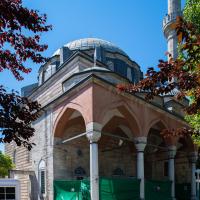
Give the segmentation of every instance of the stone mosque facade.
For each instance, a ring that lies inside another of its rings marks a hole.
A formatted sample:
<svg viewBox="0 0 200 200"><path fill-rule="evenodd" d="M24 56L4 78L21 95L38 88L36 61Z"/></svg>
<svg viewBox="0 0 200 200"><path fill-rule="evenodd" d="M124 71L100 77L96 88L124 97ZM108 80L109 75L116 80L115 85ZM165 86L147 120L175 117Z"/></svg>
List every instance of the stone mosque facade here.
<svg viewBox="0 0 200 200"><path fill-rule="evenodd" d="M41 105L43 110L39 119L32 124L36 131L32 141L36 144L30 152L22 147L18 147L14 144L7 144L4 151L12 157L16 167L10 173L10 177L20 180L21 200L36 200L43 199L54 200L54 180L73 180L89 178L91 200L99 200L99 177L136 178L140 180L139 187L139 199L148 199L145 190L145 180L165 181L170 180L170 199L179 199L176 190L176 185L190 184L190 190L189 199L196 200L195 171L197 155L197 150L190 137L182 138L172 136L165 139L159 133L164 129L175 129L188 126L184 119L183 108L188 105L188 100L177 101L174 97L174 93L156 97L150 102L145 101L145 92L133 94L116 91L116 85L122 83L136 83L143 79L143 74L138 64L134 61L121 49L112 43L101 39L93 38L85 38L70 42L59 49L54 53L47 63L39 68L38 83L22 88L22 94L33 100L37 100ZM173 32L170 28L170 24L174 22L175 17L180 14L180 0L168 0L168 13L163 22L163 29L168 42L169 51L176 56L176 39ZM185 185L183 190L187 190Z"/></svg>

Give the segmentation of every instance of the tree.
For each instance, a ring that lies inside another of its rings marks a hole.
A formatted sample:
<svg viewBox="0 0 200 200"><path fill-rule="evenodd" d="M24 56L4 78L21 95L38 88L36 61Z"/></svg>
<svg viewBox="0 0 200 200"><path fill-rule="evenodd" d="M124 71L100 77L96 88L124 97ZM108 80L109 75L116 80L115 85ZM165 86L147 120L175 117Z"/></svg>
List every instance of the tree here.
<svg viewBox="0 0 200 200"><path fill-rule="evenodd" d="M40 33L45 32L50 30L52 26L46 25L46 14L42 15L36 10L25 8L22 4L22 0L1 0L0 3L0 72L6 69L11 71L14 76L17 80L23 80L23 73L27 74L31 72L31 69L25 66L25 62L29 59L36 63L43 63L47 59L40 54L47 49L47 45L40 44ZM3 86L0 86L0 143L9 143L14 140L18 146L23 145L30 150L33 144L30 142L30 138L34 135L34 130L31 126L32 122L37 119L40 109L40 105L34 101L33 102L24 97L22 97L14 91L8 93Z"/></svg>
<svg viewBox="0 0 200 200"><path fill-rule="evenodd" d="M186 114L191 117L195 116L200 114L200 36L197 32L196 28L190 23L184 20L180 17L178 17L176 22L173 27L176 31L178 39L179 45L180 56L175 60L169 54L170 58L169 61L159 60L158 71L153 68L149 68L147 71L146 77L136 85L131 84L129 85L118 85L118 88L123 91L133 92L133 93L141 91L148 91L146 96L146 100L151 100L154 96L167 94L176 88L179 92L176 99L179 99L189 97L191 98L191 102L189 106L185 110ZM193 128L191 129L184 129L172 130L165 130L162 134L166 137L171 134L175 135L192 134L195 143L199 144L199 129L197 130ZM174 77L177 81L172 81Z"/></svg>
<svg viewBox="0 0 200 200"><path fill-rule="evenodd" d="M199 34L200 32L200 1L198 0L187 0L185 5L183 15L184 13L184 19L189 22L193 24L196 28Z"/></svg>
<svg viewBox="0 0 200 200"><path fill-rule="evenodd" d="M187 0L186 3L184 10L184 18L187 22L192 23L195 27L197 31L197 33L200 33L200 1L196 0ZM186 115L185 120L190 124L192 128L196 131L200 130L200 114L198 113L196 114L190 115ZM200 145L200 139L198 135L193 135L193 139L196 140L194 141ZM191 100L193 99L191 96Z"/></svg>
<svg viewBox="0 0 200 200"><path fill-rule="evenodd" d="M10 170L14 168L14 164L12 163L12 159L7 155L3 154L0 150L0 177L4 178L4 177L8 175L9 170Z"/></svg>

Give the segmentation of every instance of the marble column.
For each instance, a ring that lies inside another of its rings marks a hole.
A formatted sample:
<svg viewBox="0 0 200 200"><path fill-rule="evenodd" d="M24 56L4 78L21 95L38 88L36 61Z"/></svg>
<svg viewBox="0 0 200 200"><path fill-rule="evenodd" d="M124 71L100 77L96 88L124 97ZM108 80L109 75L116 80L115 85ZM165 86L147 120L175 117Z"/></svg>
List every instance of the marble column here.
<svg viewBox="0 0 200 200"><path fill-rule="evenodd" d="M169 179L172 183L171 188L171 196L172 200L175 200L175 160L176 150L176 146L169 146L168 149L168 173Z"/></svg>
<svg viewBox="0 0 200 200"><path fill-rule="evenodd" d="M87 124L86 129L87 133L87 137L90 143L90 190L91 200L99 200L99 171L98 152L98 142L101 136L101 130L102 126L99 124L94 122L90 122L92 123Z"/></svg>
<svg viewBox="0 0 200 200"><path fill-rule="evenodd" d="M135 140L135 146L137 150L137 178L140 179L140 199L143 200L145 199L145 185L144 168L144 150L146 146L147 140L147 138L145 137L137 137Z"/></svg>
<svg viewBox="0 0 200 200"><path fill-rule="evenodd" d="M195 174L196 170L196 164L198 156L198 153L196 152L192 152L191 154L190 152L189 159L189 160L191 164L191 200L197 200L196 185L196 178Z"/></svg>

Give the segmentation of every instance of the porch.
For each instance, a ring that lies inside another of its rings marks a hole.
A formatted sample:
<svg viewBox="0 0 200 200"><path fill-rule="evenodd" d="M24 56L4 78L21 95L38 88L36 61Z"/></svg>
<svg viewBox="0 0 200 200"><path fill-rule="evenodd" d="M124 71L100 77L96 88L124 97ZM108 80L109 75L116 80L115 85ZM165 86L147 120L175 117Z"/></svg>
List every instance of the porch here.
<svg viewBox="0 0 200 200"><path fill-rule="evenodd" d="M54 148L53 152L54 174L54 194L55 200L68 199L67 195L72 199L74 198L88 200L106 200L106 198L110 200L130 200L135 199L148 200L167 199L176 200L196 199L195 176L195 171L196 153L190 138L183 138L175 137L163 138L160 132L164 129L175 126L174 121L166 120L166 122L157 118L150 120L151 115L147 115L145 119L140 124L138 120L126 105L118 105L113 108L105 108L105 111L98 115L101 120L99 122L90 122L84 115L84 111L79 111L77 107L70 108L66 106L59 115L54 126ZM183 185L187 184L192 183L191 187ZM65 197L58 197L63 194ZM144 121L146 126L142 126Z"/></svg>
<svg viewBox="0 0 200 200"><path fill-rule="evenodd" d="M126 191L126 181L136 181L136 186L131 188L127 193L128 198L132 191L138 190L135 199L162 199L166 198L174 200L176 196L184 192L175 192L179 187L175 184L187 184L191 183L191 188L183 186L180 190L186 192L192 200L196 200L195 171L196 153L191 138L182 138L178 136L169 135L166 139L161 134L162 129L175 129L183 126L182 121L176 120L166 113L157 113L159 110L154 110L142 104L130 102L130 104L122 102L121 100L117 101L118 95L111 98L111 93L95 86L92 91L94 102L92 106L86 102L85 97L76 100L77 102L68 104L65 102L64 106L59 108L53 129L54 137L53 164L55 181L63 180L69 183L67 180L76 180L79 184L77 191L82 195L81 185L86 184L90 195L91 200L102 200L103 191L102 180L109 182L110 187L109 194L114 198L121 199L114 194L120 195L124 193L115 190L116 181L124 179L124 183L119 185ZM73 187L66 192L74 192ZM111 103L114 99L116 103ZM98 98L94 97L96 93ZM159 194L165 194L160 197ZM88 97L90 93L85 95ZM184 198L179 197L180 200ZM86 110L85 106L88 106Z"/></svg>

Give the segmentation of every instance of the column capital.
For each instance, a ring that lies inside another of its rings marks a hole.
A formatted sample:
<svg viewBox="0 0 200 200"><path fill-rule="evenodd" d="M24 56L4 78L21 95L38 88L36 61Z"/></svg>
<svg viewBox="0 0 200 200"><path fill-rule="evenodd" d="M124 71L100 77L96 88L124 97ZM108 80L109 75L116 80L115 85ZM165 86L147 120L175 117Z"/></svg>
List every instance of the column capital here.
<svg viewBox="0 0 200 200"><path fill-rule="evenodd" d="M138 152L143 152L146 146L147 142L147 137L138 137L134 139L135 146Z"/></svg>
<svg viewBox="0 0 200 200"><path fill-rule="evenodd" d="M190 163L196 163L198 158L198 152L190 152L188 156L189 158Z"/></svg>
<svg viewBox="0 0 200 200"><path fill-rule="evenodd" d="M169 159L174 159L175 156L177 151L177 147L173 145L172 146L168 146L168 155Z"/></svg>
<svg viewBox="0 0 200 200"><path fill-rule="evenodd" d="M98 142L99 138L100 140L101 134L102 125L98 123L94 122L91 122L87 124L86 127L86 133L87 133L86 135L88 139L91 143L95 143Z"/></svg>

